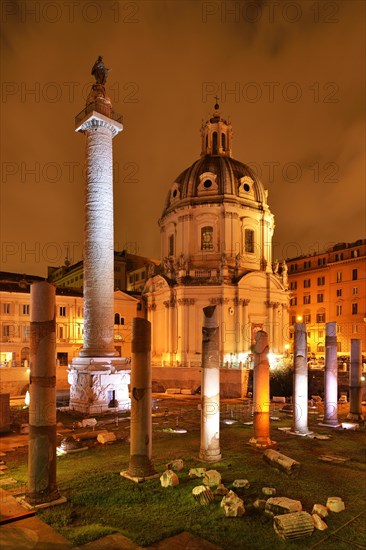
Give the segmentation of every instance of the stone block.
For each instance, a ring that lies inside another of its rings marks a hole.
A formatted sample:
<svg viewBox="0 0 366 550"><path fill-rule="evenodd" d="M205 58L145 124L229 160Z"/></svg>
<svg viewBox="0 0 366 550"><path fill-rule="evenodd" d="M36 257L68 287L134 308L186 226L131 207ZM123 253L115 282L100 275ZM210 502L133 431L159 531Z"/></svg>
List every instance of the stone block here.
<svg viewBox="0 0 366 550"><path fill-rule="evenodd" d="M286 397L280 396L273 396L272 401L275 403L286 403Z"/></svg>
<svg viewBox="0 0 366 550"><path fill-rule="evenodd" d="M181 389L179 388L167 388L165 392L167 394L179 394L181 393Z"/></svg>
<svg viewBox="0 0 366 550"><path fill-rule="evenodd" d="M189 471L189 477L192 478L199 478L204 477L206 472L206 468L191 468Z"/></svg>
<svg viewBox="0 0 366 550"><path fill-rule="evenodd" d="M267 500L261 499L256 499L253 504L254 508L261 511L265 511L266 501Z"/></svg>
<svg viewBox="0 0 366 550"><path fill-rule="evenodd" d="M86 427L90 427L94 428L96 426L97 422L98 421L94 418L86 418L88 419L83 419L81 422L81 427L85 428Z"/></svg>
<svg viewBox="0 0 366 550"><path fill-rule="evenodd" d="M97 437L97 441L102 444L110 443L115 441L117 439L115 433L106 431L107 432L99 433Z"/></svg>
<svg viewBox="0 0 366 550"><path fill-rule="evenodd" d="M207 470L204 476L203 480L203 484L211 487L220 485L221 483L221 475L218 471L214 470Z"/></svg>
<svg viewBox="0 0 366 550"><path fill-rule="evenodd" d="M223 498L220 505L223 509L226 517L241 517L245 512L244 504L243 500L238 497L235 492L229 491Z"/></svg>
<svg viewBox="0 0 366 550"><path fill-rule="evenodd" d="M248 480L244 479L238 479L234 480L233 484L232 484L234 488L249 488L250 486L250 484Z"/></svg>
<svg viewBox="0 0 366 550"><path fill-rule="evenodd" d="M344 510L345 510L345 505L341 497L328 497L327 501L326 506L331 512L335 512L338 513Z"/></svg>
<svg viewBox="0 0 366 550"><path fill-rule="evenodd" d="M316 514L322 518L324 518L328 516L328 511L327 507L321 504L314 504L312 511L312 514Z"/></svg>
<svg viewBox="0 0 366 550"><path fill-rule="evenodd" d="M225 484L220 483L214 492L214 495L221 496L227 495L226 494L230 491L223 485Z"/></svg>
<svg viewBox="0 0 366 550"><path fill-rule="evenodd" d="M327 524L325 523L319 515L315 513L316 514L312 514L312 517L314 524L315 529L320 530L324 530L328 528Z"/></svg>
<svg viewBox="0 0 366 550"><path fill-rule="evenodd" d="M176 473L172 470L169 469L164 472L163 473L160 477L161 486L165 488L170 487L177 486L179 483L179 479Z"/></svg>
<svg viewBox="0 0 366 550"><path fill-rule="evenodd" d="M288 497L270 497L266 502L266 506L265 508L267 512L271 512L274 515L287 514L295 512L299 512L302 511L302 505L300 501L287 498Z"/></svg>
<svg viewBox="0 0 366 550"><path fill-rule="evenodd" d="M180 471L183 469L184 465L184 463L182 459L175 459L166 465L167 469L170 469L174 471Z"/></svg>
<svg viewBox="0 0 366 550"><path fill-rule="evenodd" d="M192 494L193 496L197 502L202 505L207 505L210 503L214 500L214 496L210 488L203 485L201 485L194 488L193 487Z"/></svg>
<svg viewBox="0 0 366 550"><path fill-rule="evenodd" d="M263 487L262 490L263 495L268 496L275 496L276 494L276 489L271 487Z"/></svg>
<svg viewBox="0 0 366 550"><path fill-rule="evenodd" d="M287 513L275 516L273 525L276 532L279 536L285 540L292 540L309 536L314 532L314 524L312 516L308 513L300 510L299 512Z"/></svg>

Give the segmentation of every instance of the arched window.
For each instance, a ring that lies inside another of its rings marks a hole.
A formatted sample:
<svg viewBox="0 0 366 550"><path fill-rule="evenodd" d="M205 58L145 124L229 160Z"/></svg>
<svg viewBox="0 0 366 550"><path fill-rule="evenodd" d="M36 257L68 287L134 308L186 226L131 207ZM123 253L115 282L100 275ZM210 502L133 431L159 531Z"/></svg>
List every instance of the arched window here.
<svg viewBox="0 0 366 550"><path fill-rule="evenodd" d="M206 135L206 151L208 147L208 135Z"/></svg>
<svg viewBox="0 0 366 550"><path fill-rule="evenodd" d="M222 148L225 152L226 148L226 137L224 133L222 133L221 136L221 142Z"/></svg>
<svg viewBox="0 0 366 550"><path fill-rule="evenodd" d="M254 253L254 231L250 229L245 229L245 252L252 253Z"/></svg>
<svg viewBox="0 0 366 550"><path fill-rule="evenodd" d="M213 228L210 226L206 226L201 228L201 250L211 250L214 248L213 243Z"/></svg>
<svg viewBox="0 0 366 550"><path fill-rule="evenodd" d="M218 139L217 132L214 132L213 135L213 141L212 152L213 154L217 154L218 152Z"/></svg>
<svg viewBox="0 0 366 550"><path fill-rule="evenodd" d="M169 237L169 248L168 255L170 256L174 256L174 234L171 234Z"/></svg>
<svg viewBox="0 0 366 550"><path fill-rule="evenodd" d="M120 315L119 313L115 313L114 320L114 324L116 325L120 325Z"/></svg>

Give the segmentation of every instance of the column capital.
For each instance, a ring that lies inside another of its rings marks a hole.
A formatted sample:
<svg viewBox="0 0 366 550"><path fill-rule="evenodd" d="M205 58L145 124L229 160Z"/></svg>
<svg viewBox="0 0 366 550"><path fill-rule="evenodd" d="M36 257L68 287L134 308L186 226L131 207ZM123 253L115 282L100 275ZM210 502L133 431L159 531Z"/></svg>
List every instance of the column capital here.
<svg viewBox="0 0 366 550"><path fill-rule="evenodd" d="M122 123L96 111L87 112L84 110L76 117L75 122L76 127L75 128L75 132L84 132L88 130L95 130L99 127L104 127L110 130L113 137L123 130L123 126Z"/></svg>

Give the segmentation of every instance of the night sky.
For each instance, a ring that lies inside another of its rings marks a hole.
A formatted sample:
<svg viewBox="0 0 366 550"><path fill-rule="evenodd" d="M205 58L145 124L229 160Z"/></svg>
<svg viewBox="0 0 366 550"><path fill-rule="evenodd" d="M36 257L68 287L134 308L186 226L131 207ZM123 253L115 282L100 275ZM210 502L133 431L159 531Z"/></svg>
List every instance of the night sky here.
<svg viewBox="0 0 366 550"><path fill-rule="evenodd" d="M314 252L332 244L365 238L365 1L226 2L172 1L135 2L97 1L30 1L1 0L2 39L1 210L2 270L47 276L47 265L62 265L68 248L71 262L82 258L84 135L74 133L74 117L83 109L88 88L92 84L91 68L98 55L103 55L106 66L111 68L106 88L115 110L123 115L124 131L114 139L115 185L115 248L151 257L160 257L160 239L158 223L169 188L177 176L200 156L200 125L212 112L217 94L222 115L231 119L234 132L233 157L255 168L269 192L269 205L275 216L274 257L283 258Z"/></svg>

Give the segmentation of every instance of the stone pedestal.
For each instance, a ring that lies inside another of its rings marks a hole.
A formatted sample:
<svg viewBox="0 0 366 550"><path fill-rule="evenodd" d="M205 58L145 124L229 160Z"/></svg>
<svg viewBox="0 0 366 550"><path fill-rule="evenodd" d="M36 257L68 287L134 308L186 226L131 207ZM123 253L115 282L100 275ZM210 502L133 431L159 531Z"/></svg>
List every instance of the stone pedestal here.
<svg viewBox="0 0 366 550"><path fill-rule="evenodd" d="M68 381L70 385L70 408L88 415L99 414L111 410L110 405L113 398L113 391L115 391L114 397L119 410L130 410L130 402L128 386L130 382L130 371L127 367L126 361L120 358L97 357L93 358L85 358L81 357L74 359L68 370Z"/></svg>
<svg viewBox="0 0 366 550"><path fill-rule="evenodd" d="M250 440L250 444L259 447L264 448L272 446L275 442L271 441L270 436L270 422L269 418L270 412L270 398L269 375L269 367L268 354L269 350L268 335L265 331L257 331L255 338L255 352L253 378L253 398L254 430L254 436Z"/></svg>
<svg viewBox="0 0 366 550"><path fill-rule="evenodd" d="M325 391L324 406L324 418L322 424L333 427L339 426L338 417L337 392L338 394L338 374L337 351L336 324L335 322L326 323L325 354L325 366L324 387Z"/></svg>
<svg viewBox="0 0 366 550"><path fill-rule="evenodd" d="M151 362L151 323L143 318L134 318L132 322L132 354L131 377L131 412L130 435L130 462L127 472L121 472L122 475L137 482L144 481L144 480L160 474L156 474L151 461L152 449L152 385Z"/></svg>
<svg viewBox="0 0 366 550"><path fill-rule="evenodd" d="M30 373L29 438L28 475L28 487L26 493L26 500L33 505L37 505L57 500L59 496L56 480L56 333L55 310L55 286L45 282L38 282L31 285L30 358Z"/></svg>
<svg viewBox="0 0 366 550"><path fill-rule="evenodd" d="M201 441L200 446L199 459L208 462L215 462L221 460L220 443L219 439L220 421L220 380L219 357L219 330L216 317L216 306L203 307L204 318L202 330L202 370L201 393Z"/></svg>
<svg viewBox="0 0 366 550"><path fill-rule="evenodd" d="M362 409L362 395L361 388L362 366L362 362L361 339L351 339L350 370L350 381L349 385L350 389L350 411L346 418L355 421L363 420Z"/></svg>
<svg viewBox="0 0 366 550"><path fill-rule="evenodd" d="M302 323L295 323L294 344L294 362L293 385L293 420L292 431L293 431L301 435L306 435L310 433L308 426L308 376L307 353L307 338L306 325Z"/></svg>

